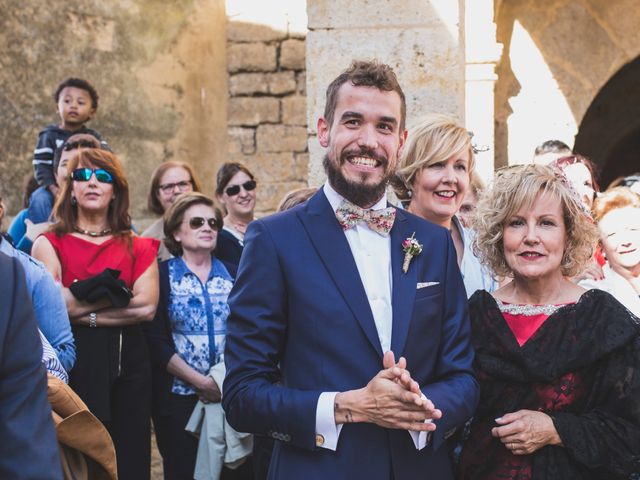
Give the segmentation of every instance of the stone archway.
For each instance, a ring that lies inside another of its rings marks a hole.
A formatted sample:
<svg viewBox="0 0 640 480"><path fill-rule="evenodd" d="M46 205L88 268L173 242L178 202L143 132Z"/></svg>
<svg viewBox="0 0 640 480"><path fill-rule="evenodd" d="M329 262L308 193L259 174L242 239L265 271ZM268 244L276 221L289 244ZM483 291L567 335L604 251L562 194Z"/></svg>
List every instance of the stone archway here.
<svg viewBox="0 0 640 480"><path fill-rule="evenodd" d="M574 150L590 158L599 165L602 172L601 181L604 188L616 177L640 171L640 118L638 114L640 102L640 56L620 69L600 90L587 110L576 136Z"/></svg>

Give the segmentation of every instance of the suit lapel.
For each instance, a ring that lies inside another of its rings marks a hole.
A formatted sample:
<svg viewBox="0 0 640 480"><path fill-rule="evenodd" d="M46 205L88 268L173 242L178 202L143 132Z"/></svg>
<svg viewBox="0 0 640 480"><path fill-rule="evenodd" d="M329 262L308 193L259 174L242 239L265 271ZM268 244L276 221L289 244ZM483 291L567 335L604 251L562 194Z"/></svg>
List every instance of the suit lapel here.
<svg viewBox="0 0 640 480"><path fill-rule="evenodd" d="M382 356L381 345L369 303L347 240L324 193L321 188L309 201L306 208L299 210L298 214L311 241L319 256L369 341L378 354Z"/></svg>
<svg viewBox="0 0 640 480"><path fill-rule="evenodd" d="M390 232L391 242L392 284L392 306L393 314L391 347L397 359L402 355L407 338L416 291L417 279L417 258L413 258L406 274L401 270L404 259L404 252L401 243L413 233L409 222L403 210L397 209L395 224Z"/></svg>

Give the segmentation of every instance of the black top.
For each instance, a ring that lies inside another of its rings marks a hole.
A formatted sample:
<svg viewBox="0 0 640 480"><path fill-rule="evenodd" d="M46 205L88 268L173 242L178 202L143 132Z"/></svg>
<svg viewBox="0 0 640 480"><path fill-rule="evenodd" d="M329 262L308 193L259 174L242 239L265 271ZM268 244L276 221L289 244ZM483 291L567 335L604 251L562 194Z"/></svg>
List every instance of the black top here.
<svg viewBox="0 0 640 480"><path fill-rule="evenodd" d="M552 314L521 348L492 296L485 291L478 291L470 299L470 314L472 325L472 342L476 351L475 365L481 388L480 403L463 449L458 479L473 479L623 479L640 469L640 326L637 318L607 292L592 289L583 294L577 303L562 307ZM529 455L514 456L490 432L496 418L523 409L543 411L551 416L564 447L546 446Z"/></svg>
<svg viewBox="0 0 640 480"><path fill-rule="evenodd" d="M75 134L90 134L100 141L102 148L108 148L107 143L98 132L92 129L84 127L76 131L72 132L61 128L58 125L52 124L40 131L36 147L34 151L33 164L35 177L39 185L46 186L56 183L53 170L53 162L55 149L60 146L71 136Z"/></svg>
<svg viewBox="0 0 640 480"><path fill-rule="evenodd" d="M240 261L241 255L244 247L242 243L232 234L228 231L223 229L218 232L217 241L215 252L215 257L222 261L233 265L238 266Z"/></svg>

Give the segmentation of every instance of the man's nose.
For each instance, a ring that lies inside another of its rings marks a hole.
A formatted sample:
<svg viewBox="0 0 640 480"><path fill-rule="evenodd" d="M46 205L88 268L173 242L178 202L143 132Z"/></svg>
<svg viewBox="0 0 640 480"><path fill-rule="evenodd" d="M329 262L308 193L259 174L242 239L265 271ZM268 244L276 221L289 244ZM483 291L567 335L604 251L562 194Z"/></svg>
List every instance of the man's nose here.
<svg viewBox="0 0 640 480"><path fill-rule="evenodd" d="M370 149L374 149L378 147L377 135L374 126L365 126L360 130L360 134L358 139L358 143L361 147L365 147Z"/></svg>

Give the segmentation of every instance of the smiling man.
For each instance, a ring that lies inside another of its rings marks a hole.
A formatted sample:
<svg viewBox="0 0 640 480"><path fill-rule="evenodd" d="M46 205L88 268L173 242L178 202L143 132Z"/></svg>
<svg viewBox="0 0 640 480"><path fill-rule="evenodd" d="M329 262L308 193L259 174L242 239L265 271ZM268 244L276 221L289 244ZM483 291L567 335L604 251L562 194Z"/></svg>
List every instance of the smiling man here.
<svg viewBox="0 0 640 480"><path fill-rule="evenodd" d="M386 204L386 188L405 140L405 97L390 66L375 62L355 62L329 85L324 116L317 121L318 139L326 151L324 166L329 180L309 201L289 211L253 222L248 229L237 280L229 299L231 309L226 340L225 360L227 367L223 403L229 423L238 430L267 435L276 440L268 477L274 479L412 479L418 476L440 480L452 478L448 455L441 447L445 433L462 424L474 411L479 391L471 369L473 354L470 348L466 296L457 265L455 251L448 231Z"/></svg>

